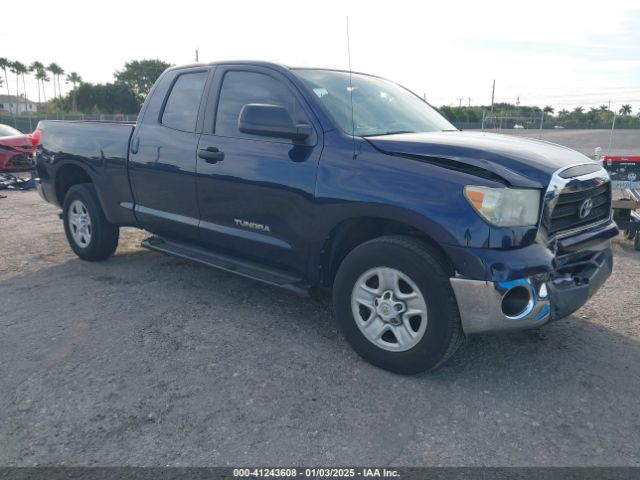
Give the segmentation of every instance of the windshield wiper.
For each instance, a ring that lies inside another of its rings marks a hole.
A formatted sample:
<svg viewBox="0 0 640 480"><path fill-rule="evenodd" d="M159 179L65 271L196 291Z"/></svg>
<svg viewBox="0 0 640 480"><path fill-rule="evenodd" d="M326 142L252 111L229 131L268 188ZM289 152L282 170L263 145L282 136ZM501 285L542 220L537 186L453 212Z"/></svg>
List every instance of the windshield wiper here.
<svg viewBox="0 0 640 480"><path fill-rule="evenodd" d="M398 134L411 133L416 133L415 131L405 130L398 130L394 131L389 131L382 133L378 133L366 135L363 135L363 137L376 136L381 136Z"/></svg>

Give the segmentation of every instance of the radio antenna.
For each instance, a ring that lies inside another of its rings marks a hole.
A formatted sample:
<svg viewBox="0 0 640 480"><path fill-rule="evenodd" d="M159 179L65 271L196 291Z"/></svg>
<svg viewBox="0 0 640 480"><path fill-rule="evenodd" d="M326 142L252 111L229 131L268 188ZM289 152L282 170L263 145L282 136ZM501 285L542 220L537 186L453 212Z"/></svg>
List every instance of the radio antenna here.
<svg viewBox="0 0 640 480"><path fill-rule="evenodd" d="M349 19L347 15L346 20L346 25L347 47L348 58L349 80L350 105L351 107L352 132L353 148L353 158L356 159L356 151L355 128L354 118L353 95L352 74L351 59L350 46L349 23Z"/></svg>

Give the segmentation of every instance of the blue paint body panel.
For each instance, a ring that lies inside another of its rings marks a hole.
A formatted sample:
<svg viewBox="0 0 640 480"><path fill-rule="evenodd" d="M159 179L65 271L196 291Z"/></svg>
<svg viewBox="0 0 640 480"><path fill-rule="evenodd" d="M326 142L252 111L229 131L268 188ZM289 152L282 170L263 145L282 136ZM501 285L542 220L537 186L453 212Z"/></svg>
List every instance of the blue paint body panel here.
<svg viewBox="0 0 640 480"><path fill-rule="evenodd" d="M617 233L612 222L581 234L580 240L550 247L536 242L539 227L495 228L480 218L463 195L465 185L546 189L554 172L566 165L591 162L586 156L555 144L500 135L458 131L359 138L343 133L293 71L285 67L261 62L229 62L168 69L159 79L144 103L137 125L43 121L37 126L43 133L37 157L41 193L46 200L61 205L59 173L70 166L84 171L95 185L107 219L114 224L136 226L164 236L263 262L299 274L312 285L322 284L319 269L326 240L342 222L360 218L378 218L403 224L437 244L450 260L458 274L473 279L507 281L554 270L558 255L603 249L608 247L608 239ZM257 71L281 80L302 106L314 133L308 143L217 136L212 128L223 73L236 70ZM202 98L195 132L176 131L161 124L160 115L176 76L189 71L207 71L208 79ZM222 162L211 164L197 157L198 149L216 147L226 155ZM269 228L258 231L246 228L239 220Z"/></svg>

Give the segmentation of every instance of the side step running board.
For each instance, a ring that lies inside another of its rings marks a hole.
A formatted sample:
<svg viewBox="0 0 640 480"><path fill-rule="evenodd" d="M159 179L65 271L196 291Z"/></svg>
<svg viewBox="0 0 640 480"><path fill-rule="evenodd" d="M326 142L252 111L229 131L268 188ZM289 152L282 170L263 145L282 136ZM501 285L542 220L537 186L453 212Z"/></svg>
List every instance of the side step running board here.
<svg viewBox="0 0 640 480"><path fill-rule="evenodd" d="M142 241L141 246L148 249L165 253L243 276L272 285L290 290L302 296L308 296L310 292L310 286L304 284L301 278L286 272L256 263L224 254L213 252L206 249L166 239L156 236L152 236Z"/></svg>

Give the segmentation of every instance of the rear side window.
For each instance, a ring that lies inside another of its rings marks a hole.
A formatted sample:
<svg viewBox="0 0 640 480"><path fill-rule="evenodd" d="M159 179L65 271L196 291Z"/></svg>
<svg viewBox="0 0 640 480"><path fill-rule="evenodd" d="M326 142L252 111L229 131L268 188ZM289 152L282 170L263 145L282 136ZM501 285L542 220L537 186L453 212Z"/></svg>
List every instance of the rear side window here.
<svg viewBox="0 0 640 480"><path fill-rule="evenodd" d="M225 74L220 94L215 123L215 134L224 136L237 137L256 137L252 135L240 132L238 128L238 122L240 111L244 105L256 103L276 105L284 107L289 111L294 123L306 122L306 117L300 105L293 94L284 83L268 75L254 72L236 71L230 71Z"/></svg>
<svg viewBox="0 0 640 480"><path fill-rule="evenodd" d="M195 73L188 73L180 75L174 83L166 103L161 119L161 123L166 126L175 129L187 132L194 132L196 128L197 115L208 72L197 72Z"/></svg>

